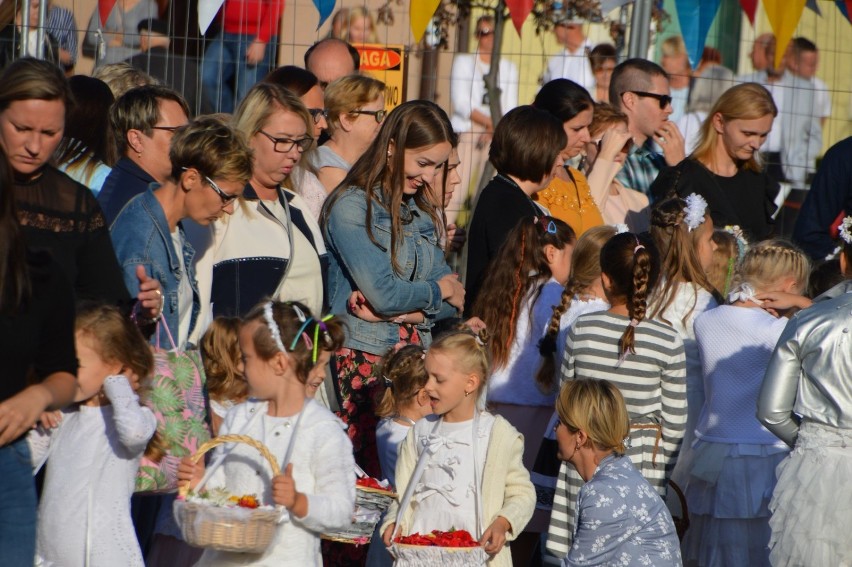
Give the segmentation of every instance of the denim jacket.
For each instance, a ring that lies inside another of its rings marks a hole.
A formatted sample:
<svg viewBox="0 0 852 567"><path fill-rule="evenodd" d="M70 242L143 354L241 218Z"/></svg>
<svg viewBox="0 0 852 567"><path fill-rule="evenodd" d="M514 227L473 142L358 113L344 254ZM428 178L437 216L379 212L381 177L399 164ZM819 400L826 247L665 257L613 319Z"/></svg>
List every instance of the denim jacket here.
<svg viewBox="0 0 852 567"><path fill-rule="evenodd" d="M182 252L186 273L181 270L179 258L174 249L168 223L161 205L154 196L154 190L160 185L152 183L147 191L133 198L120 212L111 226L110 231L116 255L124 275L125 283L134 296L138 293L139 282L136 276L136 265L144 265L147 274L160 282L165 299L163 317L173 337L177 340L179 324L178 292L181 278L188 277L193 291L193 302L190 326L190 335L196 323L200 307L199 293L193 265L194 250L187 240L182 225L178 224L183 244ZM159 338L156 333L150 341L168 349L171 345L162 325L159 325ZM187 345L176 345L182 349Z"/></svg>
<svg viewBox="0 0 852 567"><path fill-rule="evenodd" d="M391 215L380 203L375 202L372 208L371 229L377 244L370 241L365 228L366 203L364 190L350 186L340 197L329 212L327 222L323 229L330 257L327 296L332 312L346 322L348 331L345 346L374 354L382 355L399 341L399 324L390 321L368 322L355 317L348 312L348 300L352 291L360 290L376 312L388 317L419 310L426 314L426 321L418 326L423 344L428 345L431 339L430 328L435 321L452 316L455 312L454 308L442 300L438 280L451 272L438 243L435 227L428 215L412 202L401 204L401 218L412 217L411 222L403 225L403 238L398 244L397 255L401 273L393 271L390 248Z"/></svg>

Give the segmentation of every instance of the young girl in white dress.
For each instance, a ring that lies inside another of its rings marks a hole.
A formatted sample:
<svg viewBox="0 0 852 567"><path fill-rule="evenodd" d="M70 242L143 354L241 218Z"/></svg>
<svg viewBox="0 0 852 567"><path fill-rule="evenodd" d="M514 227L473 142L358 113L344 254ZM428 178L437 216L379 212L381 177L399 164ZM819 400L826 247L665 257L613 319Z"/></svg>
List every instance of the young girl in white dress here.
<svg viewBox="0 0 852 567"><path fill-rule="evenodd" d="M642 241L631 232L614 235L603 247L600 256L602 282L610 307L607 311L580 316L569 330L561 372L562 382L582 378L607 379L618 387L624 397L630 420L630 442L626 453L638 470L663 497L666 493L667 483L679 452L686 416L685 358L682 340L676 331L664 323L647 319L647 299L653 291L657 276L655 251L651 241ZM583 482L576 470L563 466L560 471L548 535L547 549L553 555L564 557L570 547L574 531L575 496Z"/></svg>
<svg viewBox="0 0 852 567"><path fill-rule="evenodd" d="M332 352L342 345L343 328L335 319L319 320L312 318L306 307L297 303L267 302L256 307L248 314L240 331L240 344L251 399L229 411L218 433L247 435L263 443L281 461L291 452L289 463L279 462L283 473L271 478L269 465L254 448L242 444L222 445L214 451L211 462L215 463L221 455L227 453L222 465L215 470L207 483L207 487L224 487L232 494L257 494L262 503L286 507L273 542L265 552L258 554L220 552L207 549L197 565L222 567L236 565L321 566L320 533L349 526L354 507L355 475L351 444L339 419L316 401L306 398L306 383L317 375L323 375ZM179 480L195 487L204 475L205 464L183 459L179 469Z"/></svg>
<svg viewBox="0 0 852 567"><path fill-rule="evenodd" d="M136 473L143 453L155 460L164 456L158 436L154 439L157 423L152 411L141 405L137 393L146 384L155 364L147 343L135 325L115 308L104 306L88 306L78 311L76 323L76 349L79 362L77 404L63 411L58 428L47 431L40 429L31 432L29 439L37 469L48 458L44 487L39 505L36 565L108 567L117 565L142 567L144 563L130 515L130 500L134 489Z"/></svg>
<svg viewBox="0 0 852 567"><path fill-rule="evenodd" d="M479 541L490 558L488 565L507 566L512 564L511 555L505 544L523 531L534 510L535 494L528 472L522 465L523 437L505 419L484 411L484 395L489 367L487 350L479 336L467 331L457 331L444 335L432 344L426 356L425 365L429 378L425 388L435 415L420 420L412 428L401 447L396 472L397 490L404 494L410 482L416 483L411 505L405 510L398 533L404 535L442 530L464 529ZM382 527L384 544L390 547L398 510L397 503L392 503ZM411 479L420 457L428 459L420 479Z"/></svg>
<svg viewBox="0 0 852 567"><path fill-rule="evenodd" d="M809 261L803 253L784 241L773 240L758 243L747 252L735 273L729 305L724 305L697 317L694 327L702 364L705 399L695 430L696 440L684 467L687 477L685 489L691 524L683 543L685 564L706 567L769 567L769 501L776 482L775 469L789 451L788 446L760 424L755 414L758 395L773 350L788 321L785 317L778 318L761 308L766 304L805 307L812 303L802 295L806 287L809 273Z"/></svg>

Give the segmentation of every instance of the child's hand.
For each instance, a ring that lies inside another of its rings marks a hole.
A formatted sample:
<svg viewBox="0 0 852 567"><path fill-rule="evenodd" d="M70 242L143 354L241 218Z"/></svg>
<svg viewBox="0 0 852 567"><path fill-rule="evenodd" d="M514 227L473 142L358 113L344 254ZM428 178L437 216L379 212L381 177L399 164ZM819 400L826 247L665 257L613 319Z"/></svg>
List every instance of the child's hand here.
<svg viewBox="0 0 852 567"><path fill-rule="evenodd" d="M39 422L44 429L53 429L59 426L62 420L62 412L59 410L55 411L51 411L43 412L39 419Z"/></svg>
<svg viewBox="0 0 852 567"><path fill-rule="evenodd" d="M205 468L203 460L197 463L188 457L181 460L178 468L177 475L178 481L180 485L184 485L188 484L190 489L195 488L200 481L204 474Z"/></svg>
<svg viewBox="0 0 852 567"><path fill-rule="evenodd" d="M297 491L295 482L292 476L292 472L293 464L289 463L282 474L276 476L272 479L273 499L276 504L283 506L289 511L297 517L302 518L307 515L308 509L307 497L303 494Z"/></svg>
<svg viewBox="0 0 852 567"><path fill-rule="evenodd" d="M812 301L806 297L795 294L778 291L776 292L769 292L758 294L755 298L762 301L762 307L767 310L782 311L793 308L803 309L812 306Z"/></svg>
<svg viewBox="0 0 852 567"><path fill-rule="evenodd" d="M385 530L382 535L382 540L386 547L390 547L392 544L392 540L393 534L395 527L395 523L391 523Z"/></svg>
<svg viewBox="0 0 852 567"><path fill-rule="evenodd" d="M498 516L490 526L485 531L479 543L487 554L492 555L496 555L502 549L506 542L506 533L511 530L511 525L504 517Z"/></svg>

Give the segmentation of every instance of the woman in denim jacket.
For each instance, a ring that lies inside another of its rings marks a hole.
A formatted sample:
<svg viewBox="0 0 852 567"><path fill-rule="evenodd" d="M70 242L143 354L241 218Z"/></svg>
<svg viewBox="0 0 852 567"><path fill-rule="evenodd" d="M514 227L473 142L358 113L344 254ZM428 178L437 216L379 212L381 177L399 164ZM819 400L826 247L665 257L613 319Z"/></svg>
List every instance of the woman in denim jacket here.
<svg viewBox="0 0 852 567"><path fill-rule="evenodd" d="M232 213L235 199L240 195L252 172L251 152L241 135L215 118L202 117L177 131L171 143L170 158L172 165L172 178L162 185L151 184L148 191L131 199L116 218L110 229L114 248L128 288L134 292L138 286L137 267L141 265L149 275L161 282L164 304L162 315L180 349L185 348L188 337L197 320L200 304L193 263L194 250L187 240L180 221L187 218L206 226L223 215ZM151 339L169 346L169 339L161 327L161 336Z"/></svg>
<svg viewBox="0 0 852 567"><path fill-rule="evenodd" d="M429 345L431 327L435 321L455 315L463 307L464 289L446 263L438 242L436 209L428 201L427 192L439 179L455 138L446 113L432 102L412 101L399 106L387 118L374 142L327 201L321 219L330 256L328 294L332 312L345 320L349 332L343 349L337 353L336 360L342 408L341 417L348 425L357 463L374 477L380 474L375 438L375 404L386 387L373 368L384 353L399 343Z"/></svg>

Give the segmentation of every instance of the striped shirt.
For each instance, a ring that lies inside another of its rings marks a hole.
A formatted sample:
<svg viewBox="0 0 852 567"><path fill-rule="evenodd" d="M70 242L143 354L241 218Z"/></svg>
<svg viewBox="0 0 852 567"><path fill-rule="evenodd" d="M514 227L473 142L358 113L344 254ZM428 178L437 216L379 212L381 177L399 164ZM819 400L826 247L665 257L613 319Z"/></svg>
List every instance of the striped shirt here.
<svg viewBox="0 0 852 567"><path fill-rule="evenodd" d="M569 332L561 372L561 381L584 378L607 379L618 387L624 397L631 423L629 446L626 454L642 474L661 495L665 496L667 482L678 456L687 415L684 348L682 340L674 329L658 321L644 320L635 329L635 354L628 354L621 363L618 343L629 322L627 317L607 312L600 312L580 316ZM571 544L577 495L583 482L573 466L563 463L559 474L547 542L548 552L564 557Z"/></svg>
<svg viewBox="0 0 852 567"><path fill-rule="evenodd" d="M64 8L56 6L51 6L48 11L47 17L45 21L45 29L57 42L60 48L69 52L71 56L71 66L76 62L78 53L77 27L72 12Z"/></svg>

